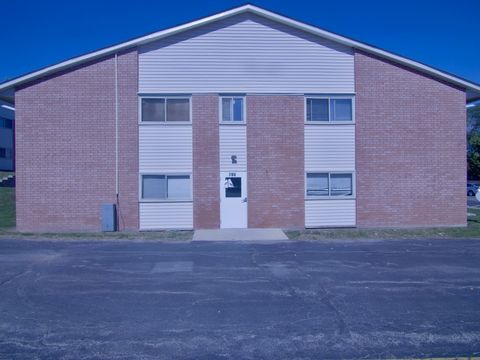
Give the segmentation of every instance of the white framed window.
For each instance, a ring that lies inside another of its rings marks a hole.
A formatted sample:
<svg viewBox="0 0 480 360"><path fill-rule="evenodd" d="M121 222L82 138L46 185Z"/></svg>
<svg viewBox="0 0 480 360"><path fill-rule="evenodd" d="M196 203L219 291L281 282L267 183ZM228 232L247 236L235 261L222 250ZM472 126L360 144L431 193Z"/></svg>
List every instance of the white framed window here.
<svg viewBox="0 0 480 360"><path fill-rule="evenodd" d="M191 193L191 176L188 174L140 174L140 200L145 201L191 201L192 198Z"/></svg>
<svg viewBox="0 0 480 360"><path fill-rule="evenodd" d="M353 96L307 96L305 99L305 122L310 124L347 123L354 123L355 105Z"/></svg>
<svg viewBox="0 0 480 360"><path fill-rule="evenodd" d="M306 180L306 196L329 196L329 173L307 173Z"/></svg>
<svg viewBox="0 0 480 360"><path fill-rule="evenodd" d="M0 117L0 128L12 129L13 127L13 122L12 120Z"/></svg>
<svg viewBox="0 0 480 360"><path fill-rule="evenodd" d="M140 96L140 119L141 123L187 123L191 122L191 98L183 96L172 96L168 97L156 96Z"/></svg>
<svg viewBox="0 0 480 360"><path fill-rule="evenodd" d="M315 197L321 198L324 197L332 198L345 197L354 197L354 174L347 172L306 172L306 198Z"/></svg>
<svg viewBox="0 0 480 360"><path fill-rule="evenodd" d="M224 124L240 124L246 122L246 111L245 96L220 96L220 122Z"/></svg>

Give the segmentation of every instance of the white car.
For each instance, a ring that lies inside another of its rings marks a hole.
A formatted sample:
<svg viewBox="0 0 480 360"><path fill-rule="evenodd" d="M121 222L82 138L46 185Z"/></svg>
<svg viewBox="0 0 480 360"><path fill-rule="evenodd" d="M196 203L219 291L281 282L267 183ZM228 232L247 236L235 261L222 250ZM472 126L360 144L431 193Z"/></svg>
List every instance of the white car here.
<svg viewBox="0 0 480 360"><path fill-rule="evenodd" d="M467 196L475 196L475 195L478 190L479 186L475 184L469 183L467 183Z"/></svg>

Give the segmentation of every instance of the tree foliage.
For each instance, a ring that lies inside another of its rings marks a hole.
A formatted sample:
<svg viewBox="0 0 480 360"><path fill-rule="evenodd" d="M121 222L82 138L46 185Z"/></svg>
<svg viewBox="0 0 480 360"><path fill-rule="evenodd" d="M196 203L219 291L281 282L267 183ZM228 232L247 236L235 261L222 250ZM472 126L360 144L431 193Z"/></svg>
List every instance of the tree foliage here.
<svg viewBox="0 0 480 360"><path fill-rule="evenodd" d="M480 179L480 106L476 106L467 110L467 154L468 174L468 178L477 180Z"/></svg>

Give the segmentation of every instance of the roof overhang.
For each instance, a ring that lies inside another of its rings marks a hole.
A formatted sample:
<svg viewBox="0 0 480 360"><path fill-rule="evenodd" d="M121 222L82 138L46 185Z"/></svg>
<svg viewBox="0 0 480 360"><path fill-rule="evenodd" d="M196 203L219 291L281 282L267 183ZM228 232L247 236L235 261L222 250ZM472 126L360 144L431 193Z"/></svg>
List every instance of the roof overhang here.
<svg viewBox="0 0 480 360"><path fill-rule="evenodd" d="M171 28L156 32L93 52L88 53L24 75L0 84L0 92L10 89L64 69L116 53L120 51L146 44L178 33L192 29L236 15L248 12L255 14L286 25L350 47L364 51L427 74L465 89L467 94L467 101L471 101L480 97L480 85L449 73L370 45L322 29L261 8L250 4L247 4L242 6Z"/></svg>

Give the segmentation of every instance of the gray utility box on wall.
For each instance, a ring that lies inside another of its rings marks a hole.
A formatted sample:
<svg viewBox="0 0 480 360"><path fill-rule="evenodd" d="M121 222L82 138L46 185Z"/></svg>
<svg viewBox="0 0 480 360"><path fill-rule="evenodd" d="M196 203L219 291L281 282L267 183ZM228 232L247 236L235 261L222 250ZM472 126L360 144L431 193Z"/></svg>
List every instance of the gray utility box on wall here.
<svg viewBox="0 0 480 360"><path fill-rule="evenodd" d="M116 210L116 205L114 204L102 204L101 209L101 215L102 231L104 232L108 232L117 231Z"/></svg>

